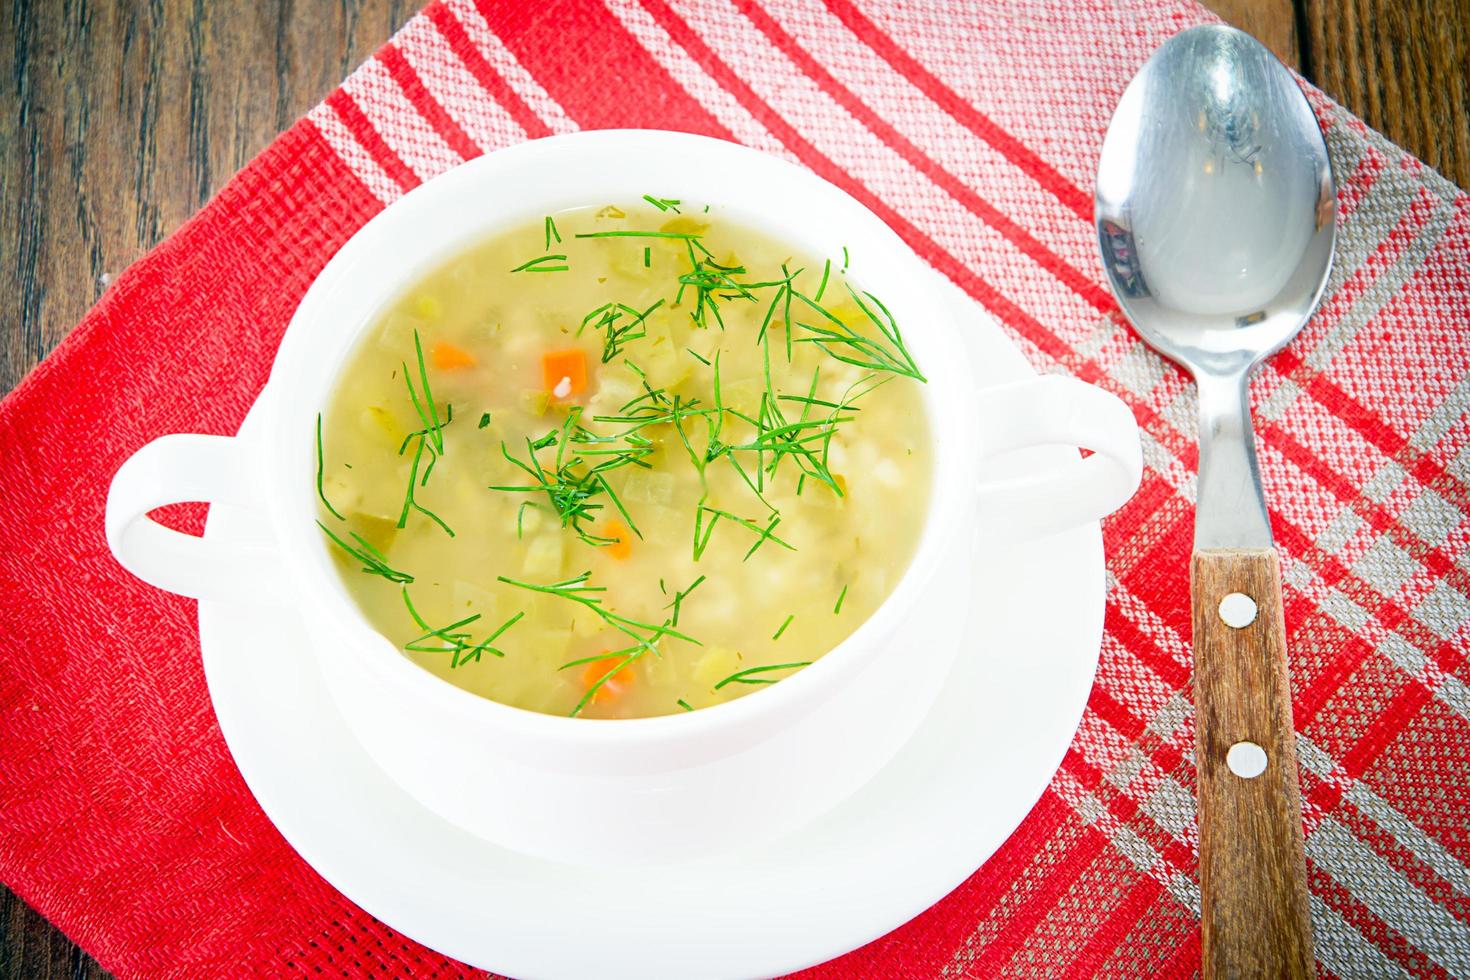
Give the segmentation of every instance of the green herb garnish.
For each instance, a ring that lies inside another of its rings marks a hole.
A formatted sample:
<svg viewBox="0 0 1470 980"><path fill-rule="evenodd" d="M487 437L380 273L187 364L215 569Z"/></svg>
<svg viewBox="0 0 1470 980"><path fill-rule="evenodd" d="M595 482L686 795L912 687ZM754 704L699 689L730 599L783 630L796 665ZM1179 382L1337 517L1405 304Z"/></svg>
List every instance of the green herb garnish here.
<svg viewBox="0 0 1470 980"><path fill-rule="evenodd" d="M781 679L764 679L753 676L773 671L795 669L810 666L812 662L797 662L792 663L755 667L740 671L725 678L714 686L714 690L718 690L731 683L750 684L772 684Z"/></svg>
<svg viewBox="0 0 1470 980"><path fill-rule="evenodd" d="M329 512L339 520L345 519L341 513L337 511L328 499L324 491L324 466L322 428L322 414L318 413L316 423L316 457L317 461L316 476L316 483L319 497Z"/></svg>
<svg viewBox="0 0 1470 980"><path fill-rule="evenodd" d="M890 311L871 293L863 293L882 314L881 318L850 285L846 288L868 320L876 326L882 340L860 334L814 300L796 291L795 296L824 318L831 326L821 326L804 323L799 325L816 336L800 338L802 342L815 343L836 359L871 370L889 372L923 382L927 380L921 373L904 345L901 333Z"/></svg>
<svg viewBox="0 0 1470 980"><path fill-rule="evenodd" d="M674 598L665 608L672 607L673 611L671 621L671 626L677 626L679 619L682 602L702 583L706 580L706 576L701 575L692 582L688 588L681 591L676 591Z"/></svg>
<svg viewBox="0 0 1470 980"><path fill-rule="evenodd" d="M479 643L471 643L471 634L462 628L480 620L482 614L476 613L443 627L437 628L430 627L415 608L410 598L408 590L405 585L401 590L402 597L409 614L417 625L425 631L422 635L404 644L405 651L424 653L448 653L452 655L451 670L464 664L478 661L484 652L502 658L506 655L491 644L524 617L525 613L520 610Z"/></svg>
<svg viewBox="0 0 1470 980"><path fill-rule="evenodd" d="M510 270L512 273L521 272L529 272L544 273L566 271L570 268L566 263L567 255L563 254L547 254L528 261Z"/></svg>
<svg viewBox="0 0 1470 980"><path fill-rule="evenodd" d="M658 198L645 194L642 198L662 212L666 212L672 210L675 214L680 213L678 206L682 201L675 199L666 199Z"/></svg>
<svg viewBox="0 0 1470 980"><path fill-rule="evenodd" d="M406 362L401 362L404 374L404 379L413 405L423 425L422 434L426 435L432 440L434 450L441 454L444 449L442 427L429 383L421 342L417 329L414 329L414 338L418 372L422 388L422 401L415 388ZM404 451L400 448L399 455Z"/></svg>
<svg viewBox="0 0 1470 980"><path fill-rule="evenodd" d="M834 615L840 614L841 609L848 591L849 586L845 584L840 593L833 610Z"/></svg>
<svg viewBox="0 0 1470 980"><path fill-rule="evenodd" d="M784 633L795 617L795 613L788 615L781 625L772 637L772 641L779 640L780 636Z"/></svg>
<svg viewBox="0 0 1470 980"><path fill-rule="evenodd" d="M548 215L545 219L544 225L545 251L549 252L553 239L557 243L561 243L562 239L552 217Z"/></svg>
<svg viewBox="0 0 1470 980"><path fill-rule="evenodd" d="M694 711L693 707L681 698L676 701L676 704L686 711Z"/></svg>
<svg viewBox="0 0 1470 980"><path fill-rule="evenodd" d="M765 527L725 511L709 507L702 502L697 505L694 533L694 560L699 560L708 546L711 535L715 527L722 518L740 526L757 535L757 539L741 560L748 560L761 545L770 540L789 550L796 551L795 547L774 534L774 529L782 522L779 514L775 515ZM709 515L707 523L704 518Z"/></svg>
<svg viewBox="0 0 1470 980"><path fill-rule="evenodd" d="M396 570L389 565L385 556L355 531L349 533L357 542L356 546L349 544L336 535L318 519L317 525L338 547L362 565L362 572L380 576L394 583L412 583L415 577L407 573Z"/></svg>
<svg viewBox="0 0 1470 980"><path fill-rule="evenodd" d="M606 587L589 585L591 571L585 571L579 575L559 582L542 585L515 580L505 576L499 576L498 581L513 586L562 598L576 603L592 611L608 625L633 639L637 649L658 655L656 644L666 636L699 645L699 641L672 628L670 620L656 626L626 617L605 608L600 594L606 592ZM614 654L600 654L591 660L603 659Z"/></svg>

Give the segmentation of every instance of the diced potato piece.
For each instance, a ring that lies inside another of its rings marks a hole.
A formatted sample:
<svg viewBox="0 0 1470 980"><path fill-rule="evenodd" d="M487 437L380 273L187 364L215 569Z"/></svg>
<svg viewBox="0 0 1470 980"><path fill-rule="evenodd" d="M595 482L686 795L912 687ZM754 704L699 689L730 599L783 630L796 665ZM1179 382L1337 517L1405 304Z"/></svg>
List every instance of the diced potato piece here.
<svg viewBox="0 0 1470 980"><path fill-rule="evenodd" d="M659 230L679 234L703 234L709 227L709 222L700 220L692 215L680 215L670 219L661 226Z"/></svg>
<svg viewBox="0 0 1470 980"><path fill-rule="evenodd" d="M725 647L711 647L696 663L693 673L696 682L702 689L711 689L718 683L741 669L741 659L738 651Z"/></svg>
<svg viewBox="0 0 1470 980"><path fill-rule="evenodd" d="M370 405L363 409L359 419L360 427L369 434L382 437L392 444L394 452L408 432L394 413L385 407L377 405Z"/></svg>
<svg viewBox="0 0 1470 980"><path fill-rule="evenodd" d="M483 621L474 625L484 625L489 629L493 629L500 624L489 622L497 619L499 601L497 596L480 585L461 579L454 582L453 589L453 607L456 620L472 613L480 613Z"/></svg>
<svg viewBox="0 0 1470 980"><path fill-rule="evenodd" d="M396 518L362 513L351 514L353 529L375 548L385 554L389 551L398 533Z"/></svg>
<svg viewBox="0 0 1470 980"><path fill-rule="evenodd" d="M687 512L656 504L646 506L639 511L638 520L639 526L646 540L661 545L671 544L680 538L690 534L692 518Z"/></svg>
<svg viewBox="0 0 1470 980"><path fill-rule="evenodd" d="M540 417L545 415L551 402L551 395L548 391L537 389L522 389L520 399L520 404L522 409L533 416Z"/></svg>
<svg viewBox="0 0 1470 980"><path fill-rule="evenodd" d="M595 635L606 627L603 620L593 612L584 608L579 608L574 611L573 615L571 632L574 637L583 638Z"/></svg>
<svg viewBox="0 0 1470 980"><path fill-rule="evenodd" d="M517 530L521 537L533 535L543 527L545 516L540 507L534 504L518 505L515 512L515 519L512 523L513 528Z"/></svg>
<svg viewBox="0 0 1470 980"><path fill-rule="evenodd" d="M560 533L554 530L549 533L539 535L530 542L522 568L523 574L535 580L554 580L560 576L564 555L563 539Z"/></svg>
<svg viewBox="0 0 1470 980"><path fill-rule="evenodd" d="M721 398L724 407L755 417L759 409L761 396L764 386L759 379L747 378L742 380L727 384L722 383ZM782 402L783 406L790 404Z"/></svg>
<svg viewBox="0 0 1470 980"><path fill-rule="evenodd" d="M346 513L359 509L362 498L362 492L360 487L339 474L328 474L323 477L322 490L326 498L339 513Z"/></svg>
<svg viewBox="0 0 1470 980"><path fill-rule="evenodd" d="M903 482L903 475L901 470L893 460L885 457L881 459L871 470L872 476L880 483L889 487L899 487Z"/></svg>
<svg viewBox="0 0 1470 980"><path fill-rule="evenodd" d="M413 337L416 330L422 335L426 326L424 320L396 310L386 317L377 335L377 345L399 354L413 354Z"/></svg>
<svg viewBox="0 0 1470 980"><path fill-rule="evenodd" d="M662 504L670 504L673 499L675 482L674 474L670 473L638 468L632 468L624 483L622 494L622 499L627 502Z"/></svg>

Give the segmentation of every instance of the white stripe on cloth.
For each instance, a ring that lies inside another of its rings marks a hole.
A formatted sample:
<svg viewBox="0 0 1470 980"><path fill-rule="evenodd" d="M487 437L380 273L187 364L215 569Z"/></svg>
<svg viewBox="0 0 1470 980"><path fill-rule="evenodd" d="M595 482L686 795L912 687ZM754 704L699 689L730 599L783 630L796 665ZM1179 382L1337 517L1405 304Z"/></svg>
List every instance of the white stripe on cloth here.
<svg viewBox="0 0 1470 980"><path fill-rule="evenodd" d="M427 180L461 162L460 156L448 146L433 128L415 109L383 64L375 58L367 61L345 81L342 87L357 103L374 128L389 146L420 180Z"/></svg>
<svg viewBox="0 0 1470 980"><path fill-rule="evenodd" d="M718 84L664 30L636 0L606 0L606 6L640 44L670 75L680 86L702 105L737 139L742 143L794 162L797 158L739 103L737 99Z"/></svg>
<svg viewBox="0 0 1470 980"><path fill-rule="evenodd" d="M528 136L504 108L494 100L466 68L431 21L424 17L414 17L397 37L400 48L421 79L432 97L482 150L487 152L522 141Z"/></svg>
<svg viewBox="0 0 1470 980"><path fill-rule="evenodd" d="M565 112L561 106L521 64L488 25L471 0L447 0L447 7L465 29L467 34L492 67L543 121L554 134L576 132L580 128Z"/></svg>
<svg viewBox="0 0 1470 980"><path fill-rule="evenodd" d="M402 195L402 189L378 164L351 134L332 108L323 101L308 112L307 117L316 127L330 147L349 169L381 204L387 205Z"/></svg>

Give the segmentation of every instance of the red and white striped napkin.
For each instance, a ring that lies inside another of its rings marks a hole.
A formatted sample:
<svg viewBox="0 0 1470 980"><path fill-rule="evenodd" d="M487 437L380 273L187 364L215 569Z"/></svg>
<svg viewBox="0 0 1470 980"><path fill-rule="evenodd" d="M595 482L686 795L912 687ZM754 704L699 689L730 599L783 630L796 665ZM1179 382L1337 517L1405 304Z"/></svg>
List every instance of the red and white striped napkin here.
<svg viewBox="0 0 1470 980"><path fill-rule="evenodd" d="M104 492L116 465L148 439L177 430L232 432L262 384L282 330L312 277L355 228L407 190L465 159L524 139L586 127L662 127L723 136L800 162L859 198L998 319L1040 370L1072 373L1124 396L1141 420L1148 468L1138 497L1106 524L1109 582L1103 661L1081 730L1051 786L1013 839L949 898L894 933L813 973L836 976L1190 976L1199 960L1187 581L1196 459L1191 386L1129 331L1103 283L1092 237L1090 191L1099 144L1121 89L1157 43L1210 15L1188 2L1035 0L1006 7L907 0L544 0L535 4L438 0L232 181L200 214L123 276L60 348L0 406L0 643L0 877L119 975L217 976L298 972L432 976L471 973L374 921L316 877L264 819L228 758L203 687L192 604L136 583L109 558L101 533ZM1470 976L1470 198L1313 91L1339 179L1341 238L1331 291L1310 326L1253 384L1268 501L1283 561L1317 953L1324 977Z"/></svg>

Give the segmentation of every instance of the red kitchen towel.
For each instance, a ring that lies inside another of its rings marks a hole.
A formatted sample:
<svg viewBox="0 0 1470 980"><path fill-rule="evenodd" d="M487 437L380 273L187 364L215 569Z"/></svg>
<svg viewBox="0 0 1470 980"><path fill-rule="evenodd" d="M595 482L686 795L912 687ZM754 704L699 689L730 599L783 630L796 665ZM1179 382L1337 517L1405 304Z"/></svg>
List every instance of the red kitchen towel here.
<svg viewBox="0 0 1470 980"><path fill-rule="evenodd" d="M171 431L233 432L262 384L283 329L310 280L348 236L391 200L462 160L523 139L587 127L666 127L734 139L803 164L857 196L997 318L1040 370L1068 372L1119 393L1139 415L1148 465L1138 496L1106 525L1109 585L1102 663L1085 718L1058 775L1019 831L956 893L892 934L813 972L815 976L1188 976L1199 968L1187 582L1195 467L1192 391L1182 375L1144 348L1123 322L1102 280L1090 223L1092 171L1111 108L1135 69L1165 37L1210 16L1188 2L1039 0L1007 8L917 0L542 0L538 3L436 1L166 242L126 272L69 338L0 405L0 636L0 877L120 976L457 975L471 973L367 916L318 878L271 827L238 777L215 724L201 673L193 604L137 583L110 559L101 528L108 478L145 441ZM1283 561L1317 952L1324 977L1470 976L1470 198L1315 92L1339 182L1342 236L1330 294L1306 330L1253 384L1267 494Z"/></svg>

